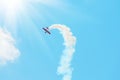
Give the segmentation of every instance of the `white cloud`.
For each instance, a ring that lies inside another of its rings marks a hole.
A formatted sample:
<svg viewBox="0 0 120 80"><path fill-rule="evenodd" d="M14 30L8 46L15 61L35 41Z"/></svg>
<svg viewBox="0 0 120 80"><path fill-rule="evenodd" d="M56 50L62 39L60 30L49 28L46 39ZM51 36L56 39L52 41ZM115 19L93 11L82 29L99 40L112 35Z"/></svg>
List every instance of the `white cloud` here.
<svg viewBox="0 0 120 80"><path fill-rule="evenodd" d="M15 47L15 41L13 37L12 37L8 31L2 28L0 28L0 64L6 64L8 62L13 62L17 57L18 59L18 57L20 54L19 50Z"/></svg>

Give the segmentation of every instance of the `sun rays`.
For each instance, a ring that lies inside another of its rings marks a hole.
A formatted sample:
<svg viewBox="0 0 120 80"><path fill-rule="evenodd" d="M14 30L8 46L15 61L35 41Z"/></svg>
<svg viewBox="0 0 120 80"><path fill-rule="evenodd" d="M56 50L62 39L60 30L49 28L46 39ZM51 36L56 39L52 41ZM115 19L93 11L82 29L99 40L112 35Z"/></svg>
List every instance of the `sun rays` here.
<svg viewBox="0 0 120 80"><path fill-rule="evenodd" d="M26 20L28 17L29 19L28 21L32 20L32 18L36 19L36 21L41 20L41 24L42 22L45 23L47 22L47 19L52 20L54 17L55 16L49 13L49 9L47 8L56 8L60 9L61 8L60 6L64 7L63 6L63 2L58 0L0 0L0 17L2 17L4 18L1 18L2 24L1 26L5 26L7 28L11 31L15 32L16 33L17 26L18 22L19 21L21 20L22 21Z"/></svg>

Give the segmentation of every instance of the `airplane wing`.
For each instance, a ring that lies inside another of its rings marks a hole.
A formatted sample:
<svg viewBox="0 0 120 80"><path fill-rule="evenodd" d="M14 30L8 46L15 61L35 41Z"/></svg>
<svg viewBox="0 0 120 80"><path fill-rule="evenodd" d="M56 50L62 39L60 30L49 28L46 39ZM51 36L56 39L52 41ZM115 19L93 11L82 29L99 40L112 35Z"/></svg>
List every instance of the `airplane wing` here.
<svg viewBox="0 0 120 80"><path fill-rule="evenodd" d="M48 31L45 31L49 34L52 34Z"/></svg>

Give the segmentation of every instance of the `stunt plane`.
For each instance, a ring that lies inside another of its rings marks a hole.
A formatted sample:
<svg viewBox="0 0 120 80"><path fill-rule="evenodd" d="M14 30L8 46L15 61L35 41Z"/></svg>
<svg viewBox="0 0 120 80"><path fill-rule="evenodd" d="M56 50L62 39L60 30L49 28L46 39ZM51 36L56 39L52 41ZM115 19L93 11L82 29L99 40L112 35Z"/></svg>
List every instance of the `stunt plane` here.
<svg viewBox="0 0 120 80"><path fill-rule="evenodd" d="M46 33L51 34L48 27L44 28L42 28L45 32Z"/></svg>

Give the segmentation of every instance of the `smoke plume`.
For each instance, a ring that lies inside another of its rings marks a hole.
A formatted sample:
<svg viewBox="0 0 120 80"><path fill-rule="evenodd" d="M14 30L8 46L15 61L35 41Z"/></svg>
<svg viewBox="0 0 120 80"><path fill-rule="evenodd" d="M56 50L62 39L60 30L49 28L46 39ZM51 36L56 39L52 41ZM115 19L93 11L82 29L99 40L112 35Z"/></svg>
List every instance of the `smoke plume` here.
<svg viewBox="0 0 120 80"><path fill-rule="evenodd" d="M6 64L6 62L10 62L8 61L13 62L20 54L19 50L15 47L14 42L15 44L15 41L7 30L0 28L0 64Z"/></svg>
<svg viewBox="0 0 120 80"><path fill-rule="evenodd" d="M55 24L49 27L51 29L49 30L54 29L58 29L62 35L64 39L64 42L65 48L61 57L60 63L58 64L60 64L57 69L58 74L64 75L63 76L63 80L71 80L72 76L72 72L73 68L71 68L71 62L73 54L75 51L75 47L74 49L76 42L76 37L73 36L71 31L70 30L67 26L58 24Z"/></svg>

